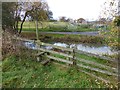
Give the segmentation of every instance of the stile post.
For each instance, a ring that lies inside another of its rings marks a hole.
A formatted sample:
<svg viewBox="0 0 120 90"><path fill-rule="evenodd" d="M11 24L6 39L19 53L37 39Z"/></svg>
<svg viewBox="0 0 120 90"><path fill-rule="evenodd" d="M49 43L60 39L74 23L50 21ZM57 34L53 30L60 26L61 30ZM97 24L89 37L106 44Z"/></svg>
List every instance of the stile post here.
<svg viewBox="0 0 120 90"><path fill-rule="evenodd" d="M76 66L76 61L75 56L76 44L75 47L73 49L73 66Z"/></svg>
<svg viewBox="0 0 120 90"><path fill-rule="evenodd" d="M37 57L37 61L39 62L42 58L41 59L38 55ZM40 48L40 45L36 43L37 48ZM37 42L41 41L37 39ZM36 52L39 53L39 51Z"/></svg>
<svg viewBox="0 0 120 90"><path fill-rule="evenodd" d="M72 53L69 51L67 51L67 54L70 55ZM68 57L67 56L67 60L70 61L72 59ZM68 48L70 48L70 45L68 45Z"/></svg>

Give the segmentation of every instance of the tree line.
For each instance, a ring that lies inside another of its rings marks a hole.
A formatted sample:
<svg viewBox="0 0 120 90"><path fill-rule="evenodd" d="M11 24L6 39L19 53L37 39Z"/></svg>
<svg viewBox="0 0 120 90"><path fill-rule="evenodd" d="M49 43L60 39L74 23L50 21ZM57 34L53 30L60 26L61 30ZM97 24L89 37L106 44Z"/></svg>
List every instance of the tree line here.
<svg viewBox="0 0 120 90"><path fill-rule="evenodd" d="M53 14L51 10L49 10L49 8L48 3L42 0L39 2L3 2L2 5L2 29L5 30L7 29L19 34L21 33L23 25L27 17L30 17L32 21L36 21L35 20L39 21L43 21L47 20L48 21L52 19L53 17L52 18ZM21 21L20 25L20 29L18 31L18 25L19 21ZM23 15L20 13L24 13L24 15ZM20 18L22 17L23 19Z"/></svg>

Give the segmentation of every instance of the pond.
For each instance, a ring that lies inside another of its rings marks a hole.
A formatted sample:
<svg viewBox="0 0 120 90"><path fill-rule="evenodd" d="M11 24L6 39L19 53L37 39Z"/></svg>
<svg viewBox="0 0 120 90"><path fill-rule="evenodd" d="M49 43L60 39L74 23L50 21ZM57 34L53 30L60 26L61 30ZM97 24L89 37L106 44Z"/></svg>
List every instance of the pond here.
<svg viewBox="0 0 120 90"><path fill-rule="evenodd" d="M88 44L84 44L80 43L76 44L70 43L72 44L68 43L70 44L67 43L57 42L48 42L51 44L58 46L71 48L76 47L77 50L79 50L91 53L99 55L112 55L118 52L116 51L111 49L109 46L105 45L98 45ZM37 49L37 45L35 43L31 42L24 42L24 46L25 46L32 49ZM49 46L45 46L42 48L51 49L53 48Z"/></svg>

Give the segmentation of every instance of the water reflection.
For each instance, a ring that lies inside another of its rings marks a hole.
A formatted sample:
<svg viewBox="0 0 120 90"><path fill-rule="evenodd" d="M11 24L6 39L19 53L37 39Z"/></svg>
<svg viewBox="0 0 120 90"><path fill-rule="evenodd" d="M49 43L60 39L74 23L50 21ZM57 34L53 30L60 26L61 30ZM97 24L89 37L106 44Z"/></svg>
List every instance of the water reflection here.
<svg viewBox="0 0 120 90"><path fill-rule="evenodd" d="M110 55L115 53L114 50L113 52L109 46L101 46L97 47L93 46L89 46L82 44L72 44L68 46L67 44L63 43L55 43L54 45L66 47L70 47L71 48L76 46L76 49L79 50L91 53L96 54L102 55L103 54L109 54Z"/></svg>
<svg viewBox="0 0 120 90"><path fill-rule="evenodd" d="M111 55L116 53L116 52L112 50L111 49L109 46L104 46L106 45L102 46L93 45L81 44L82 43L78 44L69 44L58 42L52 42L51 44L58 46L71 48L76 47L77 50L79 50L91 53L95 54L104 55L102 54ZM33 49L37 49L37 45L35 43L31 42L24 42L24 45L29 48ZM42 48L48 49L52 49L52 47L48 46L42 46Z"/></svg>
<svg viewBox="0 0 120 90"><path fill-rule="evenodd" d="M23 42L24 46L25 46L31 49L37 49L37 47L35 43L33 42Z"/></svg>

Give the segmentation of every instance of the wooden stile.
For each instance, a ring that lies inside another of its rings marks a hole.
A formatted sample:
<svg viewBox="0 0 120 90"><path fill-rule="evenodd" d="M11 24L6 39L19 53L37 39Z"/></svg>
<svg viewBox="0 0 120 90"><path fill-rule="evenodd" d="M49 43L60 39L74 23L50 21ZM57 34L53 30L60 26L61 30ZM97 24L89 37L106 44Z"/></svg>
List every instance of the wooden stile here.
<svg viewBox="0 0 120 90"><path fill-rule="evenodd" d="M105 60L106 60L113 63L117 63L118 61L114 59L103 56L95 55L97 54L92 54L87 52L81 51L76 49L76 47L72 48L67 48L54 45L45 43L43 42L38 41L40 40L34 41L36 40L30 40L22 38L13 38L15 39L25 41L34 42L38 44L36 45L43 46L51 46L53 48L59 49L65 51L65 52L59 52L51 50L45 49L41 47L40 47L36 50L40 52L37 54L36 55L40 62L40 58L44 59L45 60L41 60L41 64L45 65L51 61L51 60L55 61L53 60L57 61L62 62L69 64L72 64L73 66L77 66L81 68L85 68L84 69L93 71L101 73L107 75L115 76L118 77L118 72L117 68L115 68L101 64L97 62L92 61L79 58L76 57L76 53L83 54L90 56L91 56ZM109 80L106 80L101 77L96 76L91 73L87 72L88 71L84 71L80 70L83 72L87 74L97 78L105 82L109 82ZM51 54L55 54L60 55L66 57L66 59L60 58L53 56L51 56ZM88 64L87 65L87 66L83 64L82 63ZM96 66L96 68L94 67L92 66ZM66 51L68 53L65 53ZM44 57L46 58L43 58Z"/></svg>

